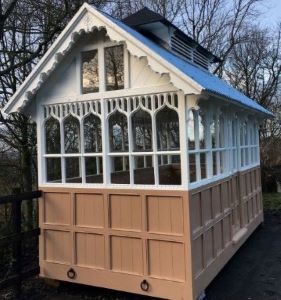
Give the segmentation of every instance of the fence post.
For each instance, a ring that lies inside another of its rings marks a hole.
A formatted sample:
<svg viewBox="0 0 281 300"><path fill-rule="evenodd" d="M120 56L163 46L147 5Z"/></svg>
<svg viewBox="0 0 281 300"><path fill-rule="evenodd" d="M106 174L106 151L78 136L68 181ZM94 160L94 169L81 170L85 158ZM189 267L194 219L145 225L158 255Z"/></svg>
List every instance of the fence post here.
<svg viewBox="0 0 281 300"><path fill-rule="evenodd" d="M18 238L14 241L13 248L13 269L17 278L16 282L15 283L15 295L16 299L20 299L21 297L21 280L22 282L21 273L22 266L21 251L22 253L21 248L22 246L20 234L21 234L21 206L22 202L21 200L19 201L13 201L12 204L12 226L14 233L18 235Z"/></svg>

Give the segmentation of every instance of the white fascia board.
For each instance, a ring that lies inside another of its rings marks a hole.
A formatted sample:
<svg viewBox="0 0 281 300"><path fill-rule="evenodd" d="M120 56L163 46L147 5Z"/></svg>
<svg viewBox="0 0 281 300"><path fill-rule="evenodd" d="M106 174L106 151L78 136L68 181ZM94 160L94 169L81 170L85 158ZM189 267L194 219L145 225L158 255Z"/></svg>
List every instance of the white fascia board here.
<svg viewBox="0 0 281 300"><path fill-rule="evenodd" d="M84 3L76 14L68 24L29 75L8 102L3 109L6 114L10 113L20 111L25 107L29 100L31 100L39 89L62 59L70 50L79 36L84 33L91 32L95 29L105 28L111 40L118 42L125 42L130 53L138 57L147 57L148 63L152 70L163 75L169 73L171 83L186 94L200 94L203 89L203 87L189 77L148 47L117 25L108 17L98 11L89 4Z"/></svg>

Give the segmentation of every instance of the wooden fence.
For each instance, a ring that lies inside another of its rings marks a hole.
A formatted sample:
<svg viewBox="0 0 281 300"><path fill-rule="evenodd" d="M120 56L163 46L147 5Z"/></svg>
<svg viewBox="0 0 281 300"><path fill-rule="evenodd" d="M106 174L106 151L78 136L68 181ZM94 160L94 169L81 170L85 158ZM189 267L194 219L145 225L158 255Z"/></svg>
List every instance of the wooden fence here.
<svg viewBox="0 0 281 300"><path fill-rule="evenodd" d="M10 275L5 274L5 270L2 270L2 276L0 276L0 291L10 287L14 287L15 294L15 298L18 299L21 297L21 290L22 280L39 273L38 259L32 259L32 261L23 262L23 249L24 243L27 244L31 238L39 237L40 231L38 227L37 216L34 215L33 224L26 226L23 221L23 216L26 216L23 211L23 204L33 204L35 199L41 198L41 191L34 191L32 192L0 197L0 208L9 205L8 216L6 219L6 224L2 222L2 226L10 228L4 233L0 230L0 249L7 249L6 253L9 257L12 272L8 272Z"/></svg>

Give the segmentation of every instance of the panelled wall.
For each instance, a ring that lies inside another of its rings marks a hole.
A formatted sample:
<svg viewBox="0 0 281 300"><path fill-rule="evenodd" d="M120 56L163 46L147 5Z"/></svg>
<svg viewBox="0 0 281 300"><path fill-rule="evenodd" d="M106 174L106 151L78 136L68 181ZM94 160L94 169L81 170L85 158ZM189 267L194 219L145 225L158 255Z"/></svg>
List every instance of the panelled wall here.
<svg viewBox="0 0 281 300"><path fill-rule="evenodd" d="M263 219L260 177L260 168L254 168L190 191L168 190L164 191L156 190L61 188L43 188L43 198L40 204L40 224L41 228L40 245L40 258L41 276L51 278L120 290L168 299L195 299L207 286L220 270ZM141 289L141 283L148 283L148 290ZM72 272L69 277L68 271Z"/></svg>
<svg viewBox="0 0 281 300"><path fill-rule="evenodd" d="M197 294L207 286L224 265L263 219L263 212L261 188L259 168L254 168L249 170L237 173L232 176L203 187L190 191L189 200L191 215L192 254L194 286L194 293Z"/></svg>
<svg viewBox="0 0 281 300"><path fill-rule="evenodd" d="M192 298L191 275L189 267L191 265L188 214L187 192L173 191L150 191L114 190L45 188L40 206L40 224L41 228L40 247L40 258L41 276L69 281L165 298L175 299ZM148 291L142 290L141 284L144 279L149 283ZM67 273L71 268L75 271L73 279L69 278Z"/></svg>

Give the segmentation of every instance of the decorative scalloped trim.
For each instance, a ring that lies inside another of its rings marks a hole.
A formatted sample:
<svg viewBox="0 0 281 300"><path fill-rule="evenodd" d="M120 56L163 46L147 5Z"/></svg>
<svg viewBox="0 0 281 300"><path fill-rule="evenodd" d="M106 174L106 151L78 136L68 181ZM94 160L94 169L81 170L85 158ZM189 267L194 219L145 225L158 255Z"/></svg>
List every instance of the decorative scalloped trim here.
<svg viewBox="0 0 281 300"><path fill-rule="evenodd" d="M171 84L180 89L186 94L196 93L200 93L202 89L198 86L195 87L187 83L186 78L184 79L173 72L169 72L168 68L159 62L153 57L145 53L142 49L118 32L116 26L114 29L112 26L106 25L102 18L106 18L102 14L87 5L84 5L71 25L67 26L61 35L51 48L45 55L37 67L29 76L5 108L5 111L23 111L31 99L33 99L39 89L49 77L64 57L67 55L81 35L93 32L96 30L104 30L111 41L118 43L125 43L129 52L133 55L139 58L143 57L147 57L148 66L155 72L161 75L169 73L169 79ZM25 88L26 85L26 91L23 96L22 94ZM59 49L59 53L55 51Z"/></svg>

